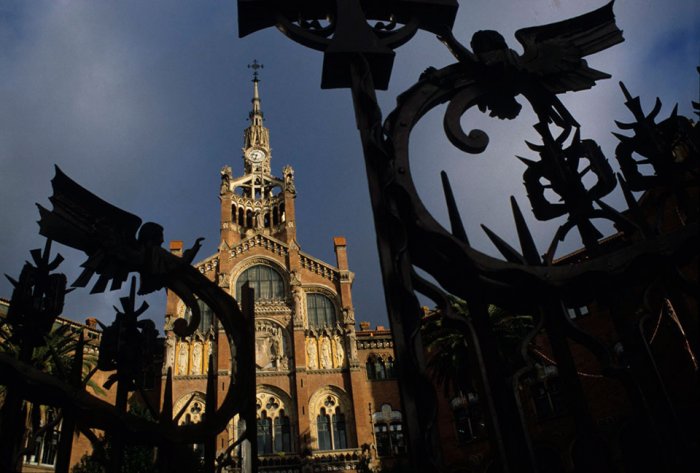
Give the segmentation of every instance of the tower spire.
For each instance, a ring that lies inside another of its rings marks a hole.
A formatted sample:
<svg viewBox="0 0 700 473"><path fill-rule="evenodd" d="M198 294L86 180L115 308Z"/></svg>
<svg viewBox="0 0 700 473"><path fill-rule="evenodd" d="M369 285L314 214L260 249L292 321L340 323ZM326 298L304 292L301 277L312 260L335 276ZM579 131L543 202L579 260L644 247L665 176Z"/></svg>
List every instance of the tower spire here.
<svg viewBox="0 0 700 473"><path fill-rule="evenodd" d="M264 65L259 63L254 59L252 63L247 66L253 70L253 77L252 81L254 85L254 90L252 102L253 107L249 115L251 125L263 127L263 114L261 110L259 92L259 74L258 70L264 68Z"/></svg>
<svg viewBox="0 0 700 473"><path fill-rule="evenodd" d="M249 124L244 133L244 144L243 148L244 158L244 166L246 173L256 172L266 174L270 174L270 156L271 154L269 136L269 131L264 125L264 117L261 108L261 103L259 91L259 70L263 68L263 65L254 60L248 67L253 70L253 89L252 108L249 114Z"/></svg>

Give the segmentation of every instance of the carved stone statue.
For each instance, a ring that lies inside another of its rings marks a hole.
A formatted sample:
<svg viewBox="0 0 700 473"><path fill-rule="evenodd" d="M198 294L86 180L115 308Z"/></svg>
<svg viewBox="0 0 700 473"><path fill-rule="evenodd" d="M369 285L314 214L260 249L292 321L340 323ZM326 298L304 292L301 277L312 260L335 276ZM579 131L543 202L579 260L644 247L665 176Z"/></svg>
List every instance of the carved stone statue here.
<svg viewBox="0 0 700 473"><path fill-rule="evenodd" d="M283 168L284 182L284 187L285 191L294 194L296 193L294 181L294 169L288 165Z"/></svg>
<svg viewBox="0 0 700 473"><path fill-rule="evenodd" d="M192 361L191 374L200 374L202 365L202 347L201 343L195 343L193 348Z"/></svg>
<svg viewBox="0 0 700 473"><path fill-rule="evenodd" d="M343 311L343 319L344 323L350 323L354 324L355 320L354 310L350 308L344 308Z"/></svg>
<svg viewBox="0 0 700 473"><path fill-rule="evenodd" d="M314 338L308 338L306 342L307 362L307 369L318 369L318 355L316 341Z"/></svg>
<svg viewBox="0 0 700 473"><path fill-rule="evenodd" d="M349 333L348 337L349 353L350 358L353 362L358 360L357 345L357 341L355 332L354 330Z"/></svg>
<svg viewBox="0 0 700 473"><path fill-rule="evenodd" d="M331 343L329 338L324 335L321 339L321 355L320 360L321 364L321 368L326 369L333 367L332 363L331 354Z"/></svg>
<svg viewBox="0 0 700 473"><path fill-rule="evenodd" d="M224 194L226 192L230 190L230 181L232 177L232 170L230 166L226 165L220 170L221 176L221 181L220 194Z"/></svg>
<svg viewBox="0 0 700 473"><path fill-rule="evenodd" d="M185 343L181 343L178 355L178 374L183 375L187 374L188 362L188 345Z"/></svg>
<svg viewBox="0 0 700 473"><path fill-rule="evenodd" d="M333 338L335 353L334 351L335 358L335 362L334 366L337 368L342 368L344 363L345 351L343 347L344 343L343 338L336 334Z"/></svg>
<svg viewBox="0 0 700 473"><path fill-rule="evenodd" d="M294 304L294 321L295 325L303 325L304 319L303 312L304 312L302 292L301 288L295 287L292 292L293 296Z"/></svg>
<svg viewBox="0 0 700 473"><path fill-rule="evenodd" d="M175 338L171 336L166 338L165 345L166 350L165 355L165 362L163 368L163 373L167 373L168 368L174 368L175 354Z"/></svg>

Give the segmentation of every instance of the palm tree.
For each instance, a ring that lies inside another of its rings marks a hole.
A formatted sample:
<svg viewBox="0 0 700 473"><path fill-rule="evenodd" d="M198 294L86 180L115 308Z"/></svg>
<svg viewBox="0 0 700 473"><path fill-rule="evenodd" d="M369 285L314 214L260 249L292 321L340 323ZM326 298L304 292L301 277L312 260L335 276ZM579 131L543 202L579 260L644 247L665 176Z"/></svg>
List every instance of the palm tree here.
<svg viewBox="0 0 700 473"><path fill-rule="evenodd" d="M446 324L439 309L426 313L422 323L422 333L428 356L428 366L437 384L442 386L447 397L474 391L471 348L466 334L462 331ZM492 329L497 339L500 356L510 372L514 373L522 363L520 352L522 343L535 326L533 316L513 314L492 304L488 310ZM450 308L454 313L467 319L471 317L467 302L454 296L449 296ZM534 350L534 344L528 345L528 351Z"/></svg>
<svg viewBox="0 0 700 473"><path fill-rule="evenodd" d="M74 356L77 350L83 350L82 380L83 386L89 386L97 395L104 395L105 391L90 379L96 370L97 356L93 353L84 351L84 344L81 340L74 327L65 323L56 322L53 328L44 338L44 344L34 348L29 363L34 367L65 381L69 381ZM49 407L25 402L22 409L27 411L28 422L27 443L21 454L25 455L35 451L38 441L43 437L54 435L62 419L62 412L49 411ZM20 346L14 341L10 324L5 318L0 318L0 351L15 358L20 358ZM0 404L2 406L6 391L6 386L0 386Z"/></svg>

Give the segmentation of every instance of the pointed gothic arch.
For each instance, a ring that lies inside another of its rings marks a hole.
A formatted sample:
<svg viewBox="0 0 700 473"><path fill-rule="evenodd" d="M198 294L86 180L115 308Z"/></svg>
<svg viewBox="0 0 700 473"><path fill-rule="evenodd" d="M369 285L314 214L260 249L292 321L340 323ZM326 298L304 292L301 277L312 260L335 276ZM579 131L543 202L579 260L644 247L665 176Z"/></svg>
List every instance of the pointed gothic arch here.
<svg viewBox="0 0 700 473"><path fill-rule="evenodd" d="M354 428L353 406L349 395L339 387L332 385L327 385L316 391L309 400L309 408L311 443L313 449L322 451L327 450L340 450L354 447L356 443Z"/></svg>

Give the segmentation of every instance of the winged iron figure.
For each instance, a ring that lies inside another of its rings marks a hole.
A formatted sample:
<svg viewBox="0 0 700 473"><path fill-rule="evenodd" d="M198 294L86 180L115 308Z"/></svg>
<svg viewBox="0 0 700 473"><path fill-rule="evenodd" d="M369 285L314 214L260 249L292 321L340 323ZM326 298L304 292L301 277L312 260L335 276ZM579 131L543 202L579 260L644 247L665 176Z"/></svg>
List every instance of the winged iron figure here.
<svg viewBox="0 0 700 473"><path fill-rule="evenodd" d="M521 55L509 48L502 35L495 31L488 30L475 32L471 41L472 52L458 42L449 30L440 37L455 57L483 84L488 84L495 93L486 95L479 105L482 110L489 109L492 116L504 119L511 119L518 115L521 106L514 98L519 94L526 94L537 110L537 102L541 102L548 115L547 120L562 126L579 126L557 98L555 94L592 88L598 80L610 78L609 74L590 68L583 58L624 41L622 31L616 26L611 2L601 8L578 17L546 25L519 29L514 36L522 44L524 51Z"/></svg>
<svg viewBox="0 0 700 473"><path fill-rule="evenodd" d="M142 223L141 219L104 201L72 180L56 166L56 174L52 181L53 194L50 199L54 209L49 210L37 204L40 214L40 234L52 240L85 252L88 258L82 265L83 271L74 283L73 287L85 287L96 273L98 278L90 293L103 293L111 280L110 290L118 290L130 272L140 273L139 294L147 294L162 288L167 284L170 273L183 265L190 265L201 246L202 238L197 239L193 247L185 251L181 257L172 254L163 248L163 228L159 224L151 222Z"/></svg>

